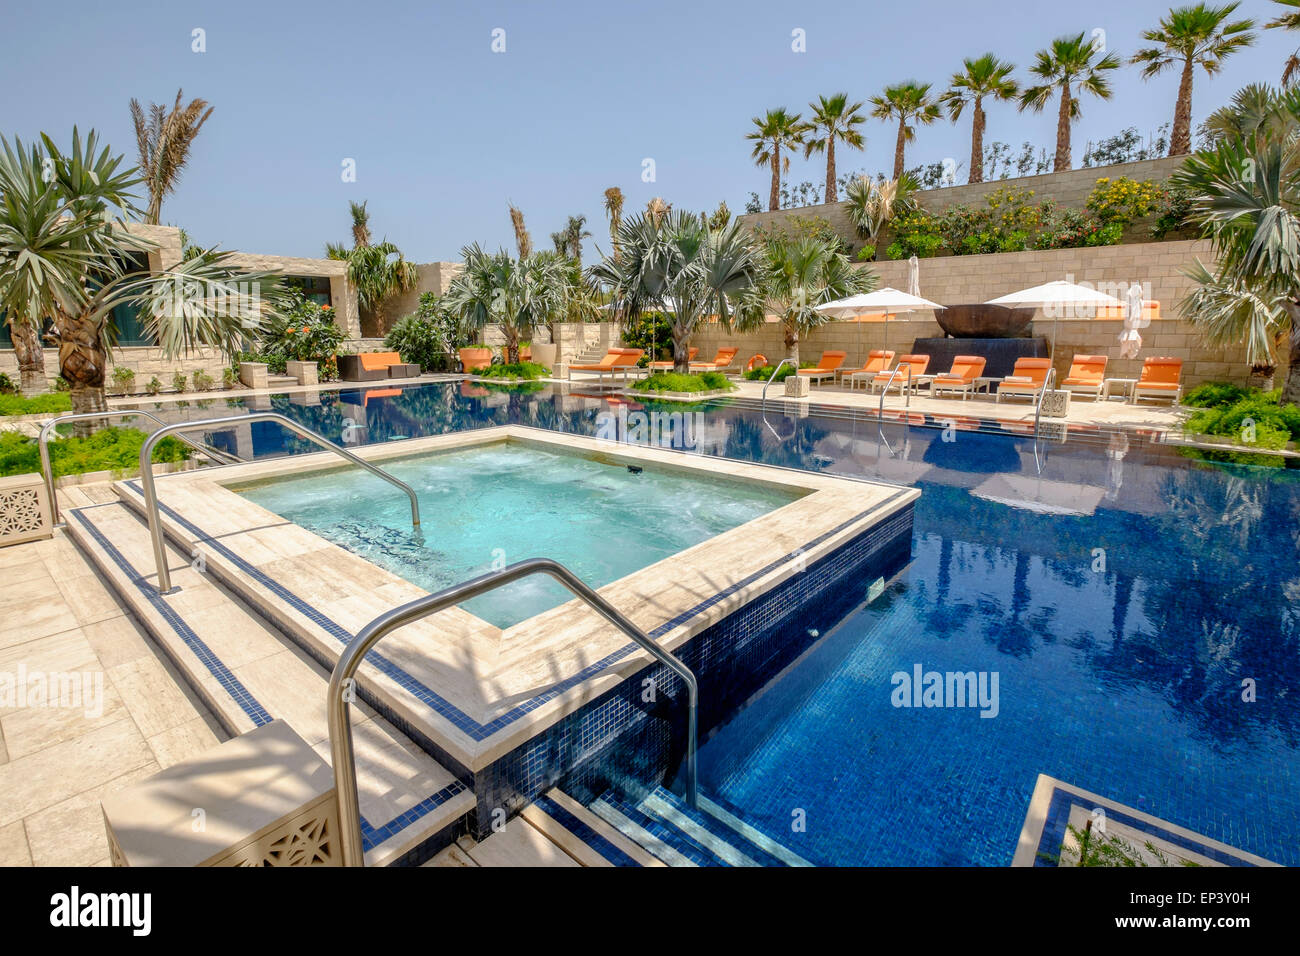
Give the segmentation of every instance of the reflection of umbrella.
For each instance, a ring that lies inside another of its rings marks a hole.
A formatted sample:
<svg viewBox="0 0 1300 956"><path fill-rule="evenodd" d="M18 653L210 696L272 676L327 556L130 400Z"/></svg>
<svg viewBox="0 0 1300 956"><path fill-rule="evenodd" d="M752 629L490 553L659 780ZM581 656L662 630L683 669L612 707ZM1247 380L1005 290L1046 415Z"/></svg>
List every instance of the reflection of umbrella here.
<svg viewBox="0 0 1300 956"><path fill-rule="evenodd" d="M990 300L986 304L1009 306L1035 306L1050 312L1053 322L1051 353L1054 358L1054 352L1058 322L1062 312L1068 310L1069 318L1094 317L1098 306L1117 306L1122 304L1114 297L1085 285L1058 280Z"/></svg>
<svg viewBox="0 0 1300 956"><path fill-rule="evenodd" d="M1145 326L1149 321L1144 318L1141 286L1137 283L1131 283L1126 296L1124 326L1119 337L1121 358L1136 359L1141 349L1142 339L1137 329Z"/></svg>
<svg viewBox="0 0 1300 956"><path fill-rule="evenodd" d="M815 311L836 318L859 322L879 321L875 316L883 314L886 325L885 338L887 343L887 325L889 316L921 310L938 310L946 307L910 293L888 287L869 293L863 293L815 306Z"/></svg>
<svg viewBox="0 0 1300 956"><path fill-rule="evenodd" d="M973 496L1010 507L1042 514L1086 516L1094 514L1103 496L1102 490L1087 484L1032 478L1017 474L1001 473L992 476L970 491Z"/></svg>
<svg viewBox="0 0 1300 956"><path fill-rule="evenodd" d="M1129 449L1129 443L1126 434L1121 431L1112 433L1106 454L1108 459L1107 486L1105 496L1107 500L1116 500L1123 481L1123 460Z"/></svg>

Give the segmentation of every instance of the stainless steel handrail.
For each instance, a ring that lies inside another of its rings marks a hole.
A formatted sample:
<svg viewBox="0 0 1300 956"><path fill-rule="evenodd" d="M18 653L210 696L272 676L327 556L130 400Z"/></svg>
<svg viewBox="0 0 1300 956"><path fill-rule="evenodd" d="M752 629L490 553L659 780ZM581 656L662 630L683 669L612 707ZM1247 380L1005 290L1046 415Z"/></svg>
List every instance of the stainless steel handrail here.
<svg viewBox="0 0 1300 956"><path fill-rule="evenodd" d="M1034 441L1034 450L1037 473L1041 475L1044 465L1044 460L1040 453L1040 431L1041 407L1046 393L1055 382L1055 367L1050 367L1046 376L1035 406Z"/></svg>
<svg viewBox="0 0 1300 956"><path fill-rule="evenodd" d="M55 481L48 446L50 434L57 425L70 422L112 418L145 417L161 427L167 424L151 413L140 409L114 409L98 412L65 414L44 423L37 439L41 466L51 507L53 524L60 527ZM184 442L199 451L225 463L234 463L242 460L237 457L202 442L196 441L186 436L177 436Z"/></svg>
<svg viewBox="0 0 1300 956"><path fill-rule="evenodd" d="M369 462L282 414L273 412L255 412L251 414L178 423L164 426L149 436L142 446L140 454L141 481L150 533L158 574L158 591L165 594L172 592L156 495L151 456L153 447L166 435L189 429L205 428L221 424L238 424L259 421L275 421L297 434L363 468L404 491L410 499L413 526L418 529L420 525L419 507L416 493L409 485Z"/></svg>
<svg viewBox="0 0 1300 956"><path fill-rule="evenodd" d="M767 389L772 383L776 376L780 371L782 367L788 364L794 367L795 363L790 358L784 358L778 363L768 381L766 382L762 391L762 399L765 401Z"/></svg>
<svg viewBox="0 0 1300 956"><path fill-rule="evenodd" d="M905 369L907 374L905 393L905 407L910 407L910 397L912 386L912 363L905 363L896 367L891 373L889 378L882 388L878 413L880 419L883 424L883 416L884 400L895 379L899 373Z"/></svg>
<svg viewBox="0 0 1300 956"><path fill-rule="evenodd" d="M333 668L327 694L328 726L340 821L340 845L345 866L364 866L364 854L354 753L349 714L349 700L356 673L369 650L391 631L524 577L540 573L554 578L681 678L688 690L687 759L686 802L693 807L698 803L697 740L698 683L692 671L668 651L663 649L614 607L561 564L548 558L528 559L415 600L391 610L370 622L349 642Z"/></svg>

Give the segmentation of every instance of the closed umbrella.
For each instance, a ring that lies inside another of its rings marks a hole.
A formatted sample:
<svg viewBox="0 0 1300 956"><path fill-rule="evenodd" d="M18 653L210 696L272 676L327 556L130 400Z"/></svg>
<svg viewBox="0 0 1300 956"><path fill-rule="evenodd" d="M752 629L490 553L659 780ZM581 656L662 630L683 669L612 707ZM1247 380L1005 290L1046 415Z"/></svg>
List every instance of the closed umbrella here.
<svg viewBox="0 0 1300 956"><path fill-rule="evenodd" d="M908 259L908 294L920 296L919 271L919 258L914 254Z"/></svg>
<svg viewBox="0 0 1300 956"><path fill-rule="evenodd" d="M1136 359L1141 349L1142 339L1138 329L1145 326L1150 321L1144 318L1141 288L1138 283L1131 283L1126 296L1124 326L1119 336L1121 357L1127 359Z"/></svg>

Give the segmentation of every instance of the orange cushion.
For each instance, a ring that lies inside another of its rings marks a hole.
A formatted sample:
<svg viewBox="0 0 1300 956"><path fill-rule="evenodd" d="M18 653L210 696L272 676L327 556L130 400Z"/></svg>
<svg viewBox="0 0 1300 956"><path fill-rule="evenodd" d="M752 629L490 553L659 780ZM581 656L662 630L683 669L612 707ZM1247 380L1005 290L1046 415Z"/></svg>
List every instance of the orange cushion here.
<svg viewBox="0 0 1300 956"><path fill-rule="evenodd" d="M385 369L392 365L402 364L400 356L397 352L378 352L374 353L360 353L359 357L362 368L368 371Z"/></svg>

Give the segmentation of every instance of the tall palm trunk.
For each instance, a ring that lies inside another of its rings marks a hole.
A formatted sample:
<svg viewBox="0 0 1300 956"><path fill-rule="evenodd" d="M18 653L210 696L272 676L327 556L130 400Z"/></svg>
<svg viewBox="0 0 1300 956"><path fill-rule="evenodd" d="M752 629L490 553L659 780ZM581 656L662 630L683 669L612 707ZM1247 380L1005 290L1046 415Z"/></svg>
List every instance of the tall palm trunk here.
<svg viewBox="0 0 1300 956"><path fill-rule="evenodd" d="M778 211L780 207L780 146L774 146L771 161L771 181L769 201L769 211Z"/></svg>
<svg viewBox="0 0 1300 956"><path fill-rule="evenodd" d="M106 407L105 386L108 357L102 343L100 323L88 321L84 316L60 315L58 319L60 373L70 386L70 397L74 413L103 411Z"/></svg>
<svg viewBox="0 0 1300 956"><path fill-rule="evenodd" d="M689 361L689 346L692 330L690 326L682 324L674 323L672 331L674 372L682 374L690 374Z"/></svg>
<svg viewBox="0 0 1300 956"><path fill-rule="evenodd" d="M1190 58L1185 61L1181 77L1170 142L1169 157L1184 155L1191 153L1190 133L1193 78L1193 63Z"/></svg>
<svg viewBox="0 0 1300 956"><path fill-rule="evenodd" d="M896 142L894 161L893 179L896 181L900 179L903 173L904 169L905 135L906 122L905 118L900 118Z"/></svg>
<svg viewBox="0 0 1300 956"><path fill-rule="evenodd" d="M44 355L38 330L27 322L17 321L10 324L11 338L20 373L20 389L23 395L28 397L45 392L48 387L45 371Z"/></svg>
<svg viewBox="0 0 1300 956"><path fill-rule="evenodd" d="M828 135L827 142L826 185L825 189L824 202L829 203L837 202L835 146L835 139L833 135Z"/></svg>
<svg viewBox="0 0 1300 956"><path fill-rule="evenodd" d="M985 127L985 117L980 98L976 98L973 103L972 146L971 153L969 183L983 183L983 142Z"/></svg>
<svg viewBox="0 0 1300 956"><path fill-rule="evenodd" d="M799 367L799 334L798 329L793 323L787 322L784 327L784 343L786 350L786 356L793 364L796 369Z"/></svg>
<svg viewBox="0 0 1300 956"><path fill-rule="evenodd" d="M1067 84L1062 87L1058 120L1054 172L1068 171L1071 166L1071 108L1072 100L1069 85Z"/></svg>

